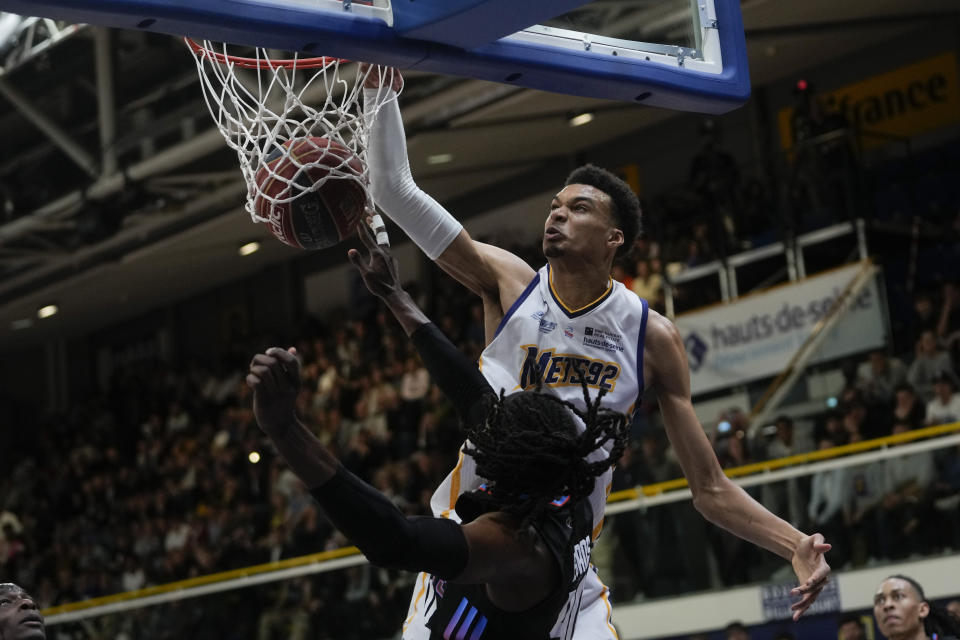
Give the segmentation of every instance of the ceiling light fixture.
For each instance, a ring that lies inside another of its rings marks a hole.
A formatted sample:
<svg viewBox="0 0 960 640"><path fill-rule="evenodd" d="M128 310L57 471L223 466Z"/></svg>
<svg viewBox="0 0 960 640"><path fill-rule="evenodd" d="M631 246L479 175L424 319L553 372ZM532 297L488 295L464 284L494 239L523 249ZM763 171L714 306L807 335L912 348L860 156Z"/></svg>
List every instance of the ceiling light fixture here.
<svg viewBox="0 0 960 640"><path fill-rule="evenodd" d="M37 312L38 318L43 319L51 317L57 314L59 310L57 305L53 304L49 304L39 308Z"/></svg>
<svg viewBox="0 0 960 640"><path fill-rule="evenodd" d="M428 164L432 165L445 164L451 162L453 159L453 155L449 153L442 153L428 156L426 160Z"/></svg>
<svg viewBox="0 0 960 640"><path fill-rule="evenodd" d="M585 112L574 116L569 118L568 121L569 126L574 127L582 126L594 120L594 114L589 112Z"/></svg>
<svg viewBox="0 0 960 640"><path fill-rule="evenodd" d="M239 255L244 256L250 255L256 252L260 249L260 242L256 241L252 241L243 244L239 247L238 251Z"/></svg>

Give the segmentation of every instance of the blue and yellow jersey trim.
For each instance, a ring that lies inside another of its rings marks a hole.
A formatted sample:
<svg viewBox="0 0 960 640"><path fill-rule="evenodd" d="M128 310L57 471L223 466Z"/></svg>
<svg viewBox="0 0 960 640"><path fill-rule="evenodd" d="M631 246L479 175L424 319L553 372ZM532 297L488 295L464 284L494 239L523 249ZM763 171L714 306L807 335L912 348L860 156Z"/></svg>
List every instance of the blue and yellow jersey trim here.
<svg viewBox="0 0 960 640"><path fill-rule="evenodd" d="M547 268L548 276L548 287L553 298L557 304L569 318L574 318L587 313L593 310L605 301L610 295L614 289L612 277L609 277L606 290L595 300L577 309L573 309L563 302L556 290L553 282L552 271L548 264Z"/></svg>

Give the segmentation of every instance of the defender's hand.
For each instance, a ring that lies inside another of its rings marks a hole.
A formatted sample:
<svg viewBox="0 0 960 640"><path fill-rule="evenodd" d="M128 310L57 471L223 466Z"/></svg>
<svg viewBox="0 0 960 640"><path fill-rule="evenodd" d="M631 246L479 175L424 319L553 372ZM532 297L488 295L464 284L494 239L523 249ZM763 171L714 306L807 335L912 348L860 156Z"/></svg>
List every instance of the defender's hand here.
<svg viewBox="0 0 960 640"><path fill-rule="evenodd" d="M810 607L829 580L830 568L825 559L824 554L831 549L831 545L825 542L821 534L817 533L802 539L795 552L792 559L792 565L799 582L799 586L792 590L790 594L802 596L800 600L790 607L794 611L793 620L795 621Z"/></svg>
<svg viewBox="0 0 960 640"><path fill-rule="evenodd" d="M378 245L368 223L369 217L367 223L358 224L357 233L368 252L366 260L357 249L348 250L348 257L352 264L356 267L369 291L378 297L385 299L396 294L403 293L398 272L398 264L396 259L391 253L388 247L382 245Z"/></svg>
<svg viewBox="0 0 960 640"><path fill-rule="evenodd" d="M254 393L253 409L256 420L263 431L271 436L278 435L296 421L295 404L301 385L300 371L301 366L294 347L287 350L279 348L271 348L262 353L255 355L251 362L246 380Z"/></svg>

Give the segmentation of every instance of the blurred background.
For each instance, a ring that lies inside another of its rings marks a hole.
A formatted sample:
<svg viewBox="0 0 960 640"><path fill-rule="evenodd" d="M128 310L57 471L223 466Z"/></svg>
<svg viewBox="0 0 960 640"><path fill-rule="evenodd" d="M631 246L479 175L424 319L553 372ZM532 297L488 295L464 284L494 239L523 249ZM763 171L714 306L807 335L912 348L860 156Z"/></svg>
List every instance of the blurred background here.
<svg viewBox="0 0 960 640"><path fill-rule="evenodd" d="M960 422L960 90L960 13L954 1L809 3L742 1L753 87L749 104L723 116L709 117L410 72L401 100L414 176L478 238L510 249L538 268L540 235L551 197L577 165L591 161L620 173L642 197L645 232L613 275L679 324L690 357L695 406L723 466L751 482L750 494L801 529L822 531L835 546L829 559L838 577L814 614L797 626L785 620L782 588L792 577L784 562L706 524L689 503L656 486L681 476L651 393L634 421L634 443L616 472L611 515L594 553L623 638L832 638L851 614L875 637L868 610L876 583L890 573L914 571L937 601L960 598L960 483L957 429L921 430ZM0 581L18 582L47 608L157 586L163 603L79 619L50 617L48 638L394 638L405 616L414 576L370 567L357 558L341 566L306 561L304 574L245 588L238 581L244 567L294 559L346 546L255 428L243 379L252 354L270 345L295 345L304 359L300 414L345 463L411 514L427 513L429 494L455 462L460 439L453 412L436 390L396 322L367 293L345 260L347 245L309 254L284 247L241 210L245 188L235 158L209 120L190 54L176 38L0 14L0 469ZM481 302L438 270L394 228L391 235L412 293L449 336L473 358L483 349ZM655 3L613 7L598 3L606 21L633 20L642 37L677 39L678 21ZM176 591L220 571L229 591L181 600ZM823 450L823 466L783 458ZM745 621L744 637L725 629L734 618ZM847 308L831 310L844 292L855 300Z"/></svg>

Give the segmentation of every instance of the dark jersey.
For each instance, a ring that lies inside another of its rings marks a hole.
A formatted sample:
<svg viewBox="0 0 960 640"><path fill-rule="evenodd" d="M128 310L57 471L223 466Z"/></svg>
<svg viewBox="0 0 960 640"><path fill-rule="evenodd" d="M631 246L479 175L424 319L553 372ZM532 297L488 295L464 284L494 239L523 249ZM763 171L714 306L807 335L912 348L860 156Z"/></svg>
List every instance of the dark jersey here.
<svg viewBox="0 0 960 640"><path fill-rule="evenodd" d="M553 638L564 640L572 638L582 590L582 580L589 567L593 514L588 500L582 500L576 505L571 505L567 497L554 501L534 528L557 561L561 575L557 588L544 600L530 609L520 612L507 612L496 607L487 597L485 585L452 584L432 575L424 611L431 631L430 640L547 640ZM464 494L457 501L456 510L466 524L483 513L500 510L484 486L477 491Z"/></svg>

